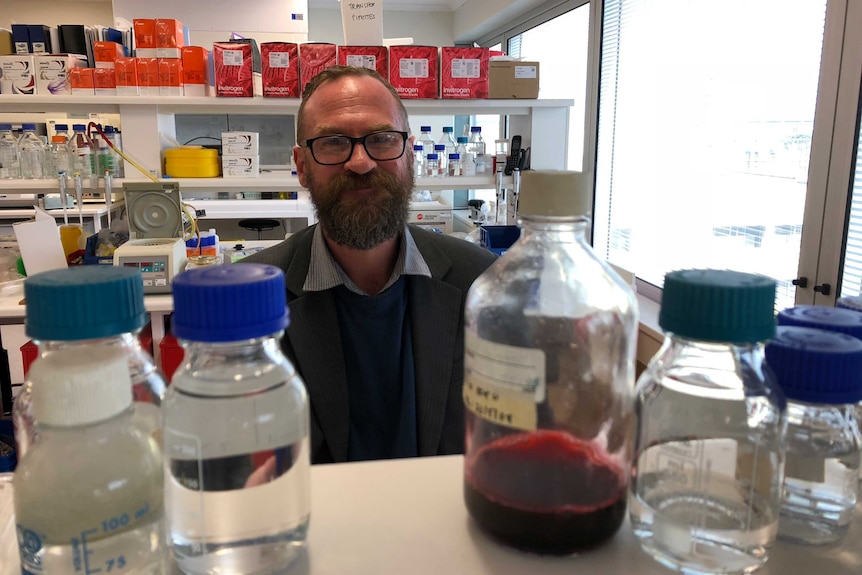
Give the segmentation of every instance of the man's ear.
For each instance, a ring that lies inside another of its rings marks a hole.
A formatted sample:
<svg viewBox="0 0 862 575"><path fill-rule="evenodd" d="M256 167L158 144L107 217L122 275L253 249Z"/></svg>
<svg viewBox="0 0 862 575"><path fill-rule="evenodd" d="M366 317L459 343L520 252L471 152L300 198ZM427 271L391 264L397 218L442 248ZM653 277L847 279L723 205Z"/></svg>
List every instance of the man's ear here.
<svg viewBox="0 0 862 575"><path fill-rule="evenodd" d="M307 181L305 169L305 155L304 148L300 146L294 146L293 151L294 164L295 164L300 185L305 188L307 188L306 181Z"/></svg>

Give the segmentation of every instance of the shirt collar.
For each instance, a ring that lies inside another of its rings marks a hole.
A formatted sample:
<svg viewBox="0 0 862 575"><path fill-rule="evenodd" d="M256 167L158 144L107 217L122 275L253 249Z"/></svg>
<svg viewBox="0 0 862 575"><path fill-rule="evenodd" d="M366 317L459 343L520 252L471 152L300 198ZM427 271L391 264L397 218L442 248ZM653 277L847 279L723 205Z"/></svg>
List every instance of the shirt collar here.
<svg viewBox="0 0 862 575"><path fill-rule="evenodd" d="M354 292L363 295L368 295L352 281L334 259L327 246L323 234L320 224L315 227L312 243L310 263L303 289L305 291L322 291L343 285ZM421 254L407 226L406 225L401 235L402 239L398 259L391 275L382 292L393 284L403 275L413 275L431 277L430 269Z"/></svg>

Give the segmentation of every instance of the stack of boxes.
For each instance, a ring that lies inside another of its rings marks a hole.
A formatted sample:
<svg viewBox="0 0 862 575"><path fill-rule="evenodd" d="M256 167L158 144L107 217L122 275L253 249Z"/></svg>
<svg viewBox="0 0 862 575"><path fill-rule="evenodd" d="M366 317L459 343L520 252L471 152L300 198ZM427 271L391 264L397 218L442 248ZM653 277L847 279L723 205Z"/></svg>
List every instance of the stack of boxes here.
<svg viewBox="0 0 862 575"><path fill-rule="evenodd" d="M260 172L259 149L259 134L255 132L225 132L221 134L222 144L222 173L225 178L236 177L258 177Z"/></svg>

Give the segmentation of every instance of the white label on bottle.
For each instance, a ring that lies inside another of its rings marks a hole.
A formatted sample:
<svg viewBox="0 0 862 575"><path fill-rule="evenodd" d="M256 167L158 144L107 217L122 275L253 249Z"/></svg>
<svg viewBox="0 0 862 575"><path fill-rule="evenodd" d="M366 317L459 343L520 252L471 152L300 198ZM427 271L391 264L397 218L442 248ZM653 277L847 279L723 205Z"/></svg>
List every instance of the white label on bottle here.
<svg viewBox="0 0 862 575"><path fill-rule="evenodd" d="M360 67L372 69L376 69L376 57L373 55L348 55L346 58L346 62L348 66L356 67Z"/></svg>
<svg viewBox="0 0 862 575"><path fill-rule="evenodd" d="M290 62L289 53L285 52L269 52L269 68L290 68Z"/></svg>
<svg viewBox="0 0 862 575"><path fill-rule="evenodd" d="M514 78L535 79L537 76L537 66L514 66Z"/></svg>
<svg viewBox="0 0 862 575"><path fill-rule="evenodd" d="M401 78L427 78L429 75L429 66L428 59L401 59L399 63L400 75Z"/></svg>
<svg viewBox="0 0 862 575"><path fill-rule="evenodd" d="M453 59L451 65L451 78L480 78L480 59Z"/></svg>
<svg viewBox="0 0 862 575"><path fill-rule="evenodd" d="M539 349L517 347L484 340L468 331L465 338L465 374L463 392L464 405L475 414L489 421L509 427L526 430L535 430L537 426L537 404L545 400L545 353Z"/></svg>
<svg viewBox="0 0 862 575"><path fill-rule="evenodd" d="M225 50L222 52L223 56L223 61L224 65L229 66L243 66L243 50Z"/></svg>

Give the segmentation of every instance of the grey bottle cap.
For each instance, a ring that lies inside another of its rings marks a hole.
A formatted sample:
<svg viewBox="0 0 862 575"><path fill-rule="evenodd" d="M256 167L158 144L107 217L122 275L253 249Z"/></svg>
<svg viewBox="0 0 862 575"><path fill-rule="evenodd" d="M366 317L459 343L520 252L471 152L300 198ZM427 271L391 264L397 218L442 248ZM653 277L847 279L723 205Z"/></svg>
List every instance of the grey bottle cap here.
<svg viewBox="0 0 862 575"><path fill-rule="evenodd" d="M529 170L521 173L521 187L518 202L518 215L526 215L563 217L584 216L589 216L592 210L592 193L587 184L587 179L583 173L571 171L549 170Z"/></svg>

